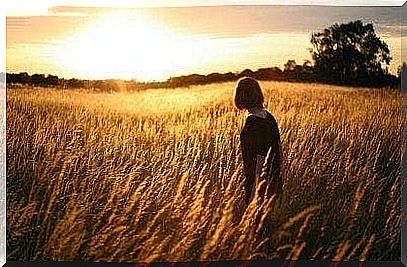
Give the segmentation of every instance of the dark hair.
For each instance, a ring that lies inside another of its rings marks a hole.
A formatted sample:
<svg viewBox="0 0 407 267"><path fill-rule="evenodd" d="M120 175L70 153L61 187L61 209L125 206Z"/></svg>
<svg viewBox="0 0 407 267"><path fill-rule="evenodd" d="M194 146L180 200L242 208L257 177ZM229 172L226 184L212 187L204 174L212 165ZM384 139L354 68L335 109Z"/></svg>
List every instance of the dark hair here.
<svg viewBox="0 0 407 267"><path fill-rule="evenodd" d="M239 79L235 89L234 101L237 108L240 109L249 109L257 107L263 107L264 97L259 84L255 79L248 77L244 77Z"/></svg>

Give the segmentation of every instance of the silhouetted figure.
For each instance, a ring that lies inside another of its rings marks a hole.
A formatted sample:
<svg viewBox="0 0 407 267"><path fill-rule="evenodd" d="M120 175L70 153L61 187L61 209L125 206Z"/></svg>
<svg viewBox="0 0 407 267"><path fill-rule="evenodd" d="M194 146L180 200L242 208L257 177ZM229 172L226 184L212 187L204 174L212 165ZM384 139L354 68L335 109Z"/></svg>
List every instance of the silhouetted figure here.
<svg viewBox="0 0 407 267"><path fill-rule="evenodd" d="M241 148L243 159L243 163L245 179L244 185L245 189L245 203L247 207L251 200L253 193L253 189L256 179L266 179L268 184L268 193L280 196L282 192L282 181L280 175L281 149L279 129L275 118L263 107L264 97L259 84L255 79L245 77L238 81L235 91L235 104L238 109L248 111L248 115L244 126L240 134Z"/></svg>

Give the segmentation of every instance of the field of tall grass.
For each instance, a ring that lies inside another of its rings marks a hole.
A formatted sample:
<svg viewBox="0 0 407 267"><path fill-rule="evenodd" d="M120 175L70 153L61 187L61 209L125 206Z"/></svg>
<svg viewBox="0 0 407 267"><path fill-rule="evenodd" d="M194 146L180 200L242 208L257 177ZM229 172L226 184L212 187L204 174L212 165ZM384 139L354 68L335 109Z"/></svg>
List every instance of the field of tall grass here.
<svg viewBox="0 0 407 267"><path fill-rule="evenodd" d="M244 194L243 189L242 161L239 148L239 133L246 115L233 106L234 82L186 88L148 90L132 93L98 93L80 90L69 91L46 89L9 89L7 93L7 260L68 260L134 262L215 260L240 259L400 260L400 236L401 132L400 91L337 87L326 85L276 82L262 82L267 108L277 119L282 139L284 192L281 206L275 206L274 199L262 196L260 183L255 197L247 209L242 211ZM266 219L270 224L269 236L259 235L260 230Z"/></svg>

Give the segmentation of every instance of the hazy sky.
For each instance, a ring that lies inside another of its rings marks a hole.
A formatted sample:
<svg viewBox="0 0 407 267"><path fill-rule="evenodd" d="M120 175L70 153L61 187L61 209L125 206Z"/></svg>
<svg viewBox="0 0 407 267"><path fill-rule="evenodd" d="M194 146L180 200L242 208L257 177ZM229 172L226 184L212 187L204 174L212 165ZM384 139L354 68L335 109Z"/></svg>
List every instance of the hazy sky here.
<svg viewBox="0 0 407 267"><path fill-rule="evenodd" d="M109 7L151 7L188 6L197 6L220 5L238 5L242 4L247 5L265 4L300 5L332 5L355 6L400 6L405 2L402 0L293 0L289 1L277 0L207 0L141 0L117 0L113 1L109 0L37 0L33 1L21 0L6 0L6 16L25 15L42 15L47 13L49 7L56 6L87 6L100 7L104 6Z"/></svg>
<svg viewBox="0 0 407 267"><path fill-rule="evenodd" d="M211 0L207 1L189 0L168 1L160 0L116 1L94 0L37 0L32 2L20 0L6 0L7 26L7 45L5 33L1 35L0 44L8 49L6 55L0 63L0 69L5 71L7 58L7 71L17 72L22 71L56 74L60 76L89 78L113 77L151 79L164 79L170 76L188 74L192 72L202 73L236 71L240 71L245 68L255 68L274 66L280 67L289 59L295 59L300 64L306 59L310 59L309 48L310 34L336 23L346 22L356 19L375 23L375 28L390 46L394 60L391 69L395 70L400 61L401 42L399 38L399 17L397 11L387 8L335 8L328 10L301 7L288 10L284 7L262 8L234 8L166 9L162 11L137 11L135 16L113 16L96 19L85 15L90 9L66 8L70 7L103 7L126 8L169 6L247 5L249 1ZM400 1L391 0L373 1L364 0L354 1L331 1L297 0L289 3L308 5L328 5L401 6ZM249 4L283 4L281 0L253 0Z"/></svg>

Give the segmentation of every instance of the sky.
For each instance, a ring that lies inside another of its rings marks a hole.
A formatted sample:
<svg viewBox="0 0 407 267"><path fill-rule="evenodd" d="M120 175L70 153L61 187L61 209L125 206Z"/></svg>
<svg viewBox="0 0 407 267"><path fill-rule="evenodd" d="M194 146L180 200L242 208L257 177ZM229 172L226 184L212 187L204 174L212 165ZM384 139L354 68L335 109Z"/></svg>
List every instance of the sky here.
<svg viewBox="0 0 407 267"><path fill-rule="evenodd" d="M27 24L51 24L43 35L33 27L20 34L14 29L11 36L7 37L7 53L0 63L0 70L6 71L6 57L15 62L23 62L27 65L34 64L38 59L31 55L41 55L44 73L53 68L51 60L54 54L58 54L55 60L65 63L64 73L71 77L76 77L78 73L90 73L90 77L97 78L101 75L108 76L110 69L101 69L108 62L121 72L122 78L130 78L136 74L144 80L155 79L165 79L172 75L188 74L192 69L196 72L207 73L213 71L238 71L244 68L268 67L257 64L261 58L267 56L276 58L272 65L281 67L282 62L287 59L296 59L299 64L309 53L300 44L309 43L309 31L314 28L305 29L301 32L296 32L282 35L277 32L264 32L264 27L258 32L264 35L253 35L253 31L244 32L244 23L240 24L237 30L242 32L235 32L234 28L227 29L226 22L223 31L232 36L219 36L222 38L208 38L202 35L191 39L190 34L187 39L180 35L162 28L160 25L151 25L138 19L130 18L126 20L117 17L109 18L117 25L121 25L120 30L107 24L102 20L92 24L88 29L80 34L72 32L71 37L58 36L58 32L62 24L69 31L69 22L58 24L52 29L53 21L32 17ZM101 0L36 0L34 5L31 1L15 0L5 0L6 9L1 11L0 15L7 16L8 24L13 18L22 17L22 23L31 16L56 15L66 16L68 8L62 8L63 12L56 12L57 7L108 7L121 8L194 6L287 4L287 1L271 0L236 1L226 0L176 0L172 1L158 0L140 0L136 1L122 0L111 1ZM400 6L403 2L392 0L375 0L340 1L324 0L319 1L311 0L294 0L288 4L314 5L365 6ZM144 46L134 38L128 38L129 34L148 36ZM394 35L390 41L394 49L401 49ZM0 35L1 46L6 50L6 33ZM20 44L15 46L9 44L9 40L22 38ZM25 38L31 38L30 51L24 47ZM266 21L264 25L267 29L272 25L276 26L276 21ZM58 42L47 42L46 33L55 39L59 38ZM202 25L210 27L210 21L195 25L197 30ZM252 53L245 53L244 48L252 45ZM137 71L136 59L142 64L143 68ZM189 18L185 17L179 24L187 24ZM215 24L207 31L213 34L213 28L219 27ZM118 51L113 55L106 55L106 51ZM150 54L141 52L138 53L134 50L145 51L151 49ZM176 25L169 19L162 24L172 24ZM27 66L21 65L17 67L27 71ZM266 50L266 48L279 46L279 49ZM94 41L100 44L95 50L93 45ZM80 28L76 23L72 28L76 30ZM132 50L131 54L126 53L124 49ZM161 38L159 42L155 42L157 35ZM0 28L5 29L4 19ZM165 50L169 52L165 53L153 52ZM186 50L191 52L188 56L184 55ZM256 23L257 30L263 26ZM239 34L245 35L237 41ZM234 25L235 21L230 20L229 24ZM115 38L122 41L116 43ZM205 50L209 54L201 54ZM123 48L123 42L128 44ZM100 55L104 55L102 62ZM222 60L222 56L229 61ZM128 69L135 70L129 73ZM164 18L169 16L159 15ZM229 68L236 65L235 69ZM176 66L177 72L173 71ZM107 38L102 36L112 36Z"/></svg>
<svg viewBox="0 0 407 267"><path fill-rule="evenodd" d="M220 5L258 5L262 4L283 5L331 5L354 6L400 6L405 2L401 0L293 0L289 1L277 0L207 0L204 1L200 0L119 0L112 1L104 0L37 0L33 1L23 0L6 0L5 3L7 16L43 15L47 13L48 9L53 6L76 6L99 7L144 7L197 6Z"/></svg>

